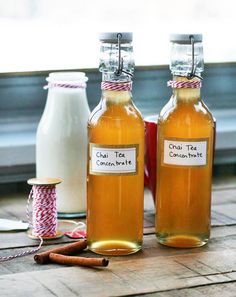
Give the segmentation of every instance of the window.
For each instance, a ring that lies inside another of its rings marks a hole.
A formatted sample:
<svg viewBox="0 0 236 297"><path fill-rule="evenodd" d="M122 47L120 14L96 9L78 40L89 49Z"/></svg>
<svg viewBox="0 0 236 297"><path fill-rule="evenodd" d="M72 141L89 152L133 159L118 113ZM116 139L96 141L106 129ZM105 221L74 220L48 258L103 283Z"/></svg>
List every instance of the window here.
<svg viewBox="0 0 236 297"><path fill-rule="evenodd" d="M136 65L161 65L169 63L169 43L168 38L170 33L204 33L205 62L213 62L236 61L236 45L234 41L234 29L236 25L235 11L236 5L234 0L190 0L183 0L179 1L171 0L149 0L145 1L127 0L112 1L108 0L102 0L98 1L90 0L83 1L79 0L0 0L0 23L1 29L0 72L32 71L53 69L92 68L97 67L99 49L98 32L105 31L134 31L134 41Z"/></svg>

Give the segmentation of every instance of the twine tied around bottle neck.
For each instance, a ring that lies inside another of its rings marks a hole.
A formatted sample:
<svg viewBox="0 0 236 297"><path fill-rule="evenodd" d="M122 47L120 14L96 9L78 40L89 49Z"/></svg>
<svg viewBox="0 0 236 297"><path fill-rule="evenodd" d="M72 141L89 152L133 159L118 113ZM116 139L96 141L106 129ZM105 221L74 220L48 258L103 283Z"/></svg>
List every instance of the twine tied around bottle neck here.
<svg viewBox="0 0 236 297"><path fill-rule="evenodd" d="M123 82L111 82L103 81L101 84L101 90L118 91L132 91L132 81L121 83Z"/></svg>
<svg viewBox="0 0 236 297"><path fill-rule="evenodd" d="M198 89L202 87L202 82L201 80L193 81L180 81L170 80L167 82L167 86L172 88L174 89L189 88L194 89Z"/></svg>
<svg viewBox="0 0 236 297"><path fill-rule="evenodd" d="M85 82L79 83L62 83L50 82L45 86L44 87L45 91L47 89L57 88L72 89L85 89L87 85Z"/></svg>

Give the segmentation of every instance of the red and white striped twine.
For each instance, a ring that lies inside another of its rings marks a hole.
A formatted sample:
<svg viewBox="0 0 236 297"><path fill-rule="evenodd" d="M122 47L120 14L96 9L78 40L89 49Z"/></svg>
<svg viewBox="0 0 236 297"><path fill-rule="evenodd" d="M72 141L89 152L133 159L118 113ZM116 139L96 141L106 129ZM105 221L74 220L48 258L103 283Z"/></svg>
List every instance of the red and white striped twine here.
<svg viewBox="0 0 236 297"><path fill-rule="evenodd" d="M201 88L202 86L202 82L200 81L175 81L171 80L167 82L167 86L174 88Z"/></svg>
<svg viewBox="0 0 236 297"><path fill-rule="evenodd" d="M75 83L71 84L67 83L68 84L62 83L55 83L49 82L48 85L44 86L44 89L56 88L60 88L75 89L82 89L86 88L86 83Z"/></svg>
<svg viewBox="0 0 236 297"><path fill-rule="evenodd" d="M102 90L119 91L131 91L132 89L132 82L126 82L122 83L118 82L109 82L105 81L101 83L101 88Z"/></svg>
<svg viewBox="0 0 236 297"><path fill-rule="evenodd" d="M33 249L27 250L17 254L6 256L1 256L0 258L0 262L2 262L10 260L21 257L31 254L32 254L38 251L41 247L43 243L43 240L40 236L39 240L40 238L40 243L38 247Z"/></svg>
<svg viewBox="0 0 236 297"><path fill-rule="evenodd" d="M0 262L9 260L27 255L32 254L38 251L41 247L43 243L43 237L52 237L56 235L57 231L57 218L56 195L56 190L55 185L33 185L33 186L29 195L27 203L27 207L26 211L29 224L32 229L32 235L38 237L40 241L38 248L31 249L14 255L0 257ZM33 206L32 221L31 223L29 208L30 200L33 199Z"/></svg>
<svg viewBox="0 0 236 297"><path fill-rule="evenodd" d="M52 237L56 235L57 229L57 218L56 195L56 189L55 185L33 185L29 198L33 197L33 206L32 221L31 225L32 229L32 236L39 236ZM27 217L30 223L29 208L29 202L27 208Z"/></svg>

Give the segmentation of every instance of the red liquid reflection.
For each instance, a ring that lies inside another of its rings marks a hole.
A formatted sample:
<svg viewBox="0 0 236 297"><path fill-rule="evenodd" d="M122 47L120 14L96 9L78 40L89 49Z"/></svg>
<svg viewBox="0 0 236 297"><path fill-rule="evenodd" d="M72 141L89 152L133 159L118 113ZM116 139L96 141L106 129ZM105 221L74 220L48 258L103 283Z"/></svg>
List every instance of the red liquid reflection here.
<svg viewBox="0 0 236 297"><path fill-rule="evenodd" d="M156 161L157 155L157 120L158 116L156 115L152 115L154 116L149 116L144 119L145 127L145 169L144 171L145 175L144 179L145 185L152 193L154 201L155 203L156 183L156 169L157 159Z"/></svg>

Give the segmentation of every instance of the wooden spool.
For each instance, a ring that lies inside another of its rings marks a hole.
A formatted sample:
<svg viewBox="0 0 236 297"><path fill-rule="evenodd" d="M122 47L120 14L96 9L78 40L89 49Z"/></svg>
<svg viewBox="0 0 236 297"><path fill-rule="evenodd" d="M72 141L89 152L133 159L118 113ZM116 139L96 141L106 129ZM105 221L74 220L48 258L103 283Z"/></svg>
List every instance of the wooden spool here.
<svg viewBox="0 0 236 297"><path fill-rule="evenodd" d="M63 181L61 179L57 178L44 177L42 178L32 178L27 181L28 184L32 186L36 185L37 186L54 186L59 184ZM55 236L43 236L42 238L45 240L51 240L59 238L61 238L64 234L62 231L58 230L57 231ZM28 230L30 231L27 231L27 235L32 239L39 239L38 236L36 236L32 234L32 230Z"/></svg>
<svg viewBox="0 0 236 297"><path fill-rule="evenodd" d="M50 186L51 184L51 186L59 184L63 181L62 180L58 178L54 178L46 177L44 178L32 178L27 181L28 184L33 186L34 185L41 185L48 186L46 185Z"/></svg>

